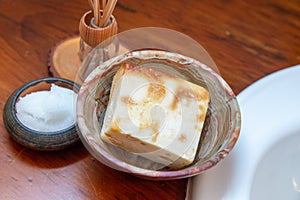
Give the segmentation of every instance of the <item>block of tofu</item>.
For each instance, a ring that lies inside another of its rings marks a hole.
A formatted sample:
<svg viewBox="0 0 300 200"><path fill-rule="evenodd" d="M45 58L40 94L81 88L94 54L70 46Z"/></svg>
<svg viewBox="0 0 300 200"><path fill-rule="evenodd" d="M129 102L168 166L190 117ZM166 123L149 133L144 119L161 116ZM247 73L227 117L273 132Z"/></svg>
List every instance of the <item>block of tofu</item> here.
<svg viewBox="0 0 300 200"><path fill-rule="evenodd" d="M174 168L180 168L193 162L196 153L208 107L210 96L208 91L202 87L174 76L149 67L142 67L123 64L114 77L111 90L110 97L101 132L101 138L105 141L130 152L137 154L155 162Z"/></svg>

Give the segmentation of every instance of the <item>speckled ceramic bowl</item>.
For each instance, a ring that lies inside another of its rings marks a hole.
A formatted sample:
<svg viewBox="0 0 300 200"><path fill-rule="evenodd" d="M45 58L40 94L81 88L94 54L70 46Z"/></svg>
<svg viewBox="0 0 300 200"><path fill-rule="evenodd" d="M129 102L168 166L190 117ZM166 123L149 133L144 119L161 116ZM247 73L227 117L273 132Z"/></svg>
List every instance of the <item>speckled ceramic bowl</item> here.
<svg viewBox="0 0 300 200"><path fill-rule="evenodd" d="M47 77L45 78L41 78L27 83L14 91L10 96L6 102L3 113L3 118L4 124L9 133L14 140L22 145L32 149L44 151L51 151L63 149L79 141L77 130L74 124L67 128L61 130L48 132L33 130L32 128L28 127L21 122L18 118L16 112L16 104L20 98L32 92L48 90L53 83L61 87L67 88L75 91L76 92L79 90L80 86L71 81L61 78ZM75 103L74 101L69 103Z"/></svg>
<svg viewBox="0 0 300 200"><path fill-rule="evenodd" d="M131 52L127 54L118 56L105 62L92 71L83 84L78 94L77 107L77 119L79 130L79 135L83 143L93 156L101 162L114 169L129 173L148 179L163 180L190 177L201 173L214 166L226 156L233 148L239 136L241 123L239 106L234 94L228 85L220 76L205 65L198 61L182 55L158 50L140 50ZM166 168L159 168L157 164L151 161L108 144L101 140L100 136L100 132L109 96L110 89L115 72L125 61L145 67L152 67L202 86L206 88L210 93L211 97L209 106L195 160L192 164L181 169L174 170Z"/></svg>

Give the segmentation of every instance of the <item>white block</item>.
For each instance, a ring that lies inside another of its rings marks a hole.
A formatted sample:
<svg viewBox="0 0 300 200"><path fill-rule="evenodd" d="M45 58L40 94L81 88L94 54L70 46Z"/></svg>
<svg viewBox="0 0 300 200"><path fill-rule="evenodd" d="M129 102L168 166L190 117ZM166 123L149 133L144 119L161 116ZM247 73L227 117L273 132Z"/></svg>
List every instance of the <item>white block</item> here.
<svg viewBox="0 0 300 200"><path fill-rule="evenodd" d="M197 149L203 126L210 97L208 91L202 87L176 77L148 67L134 67L124 64L117 72L114 78L111 90L110 98L101 132L101 138L105 141L117 146L128 151L173 168L180 168L193 162Z"/></svg>

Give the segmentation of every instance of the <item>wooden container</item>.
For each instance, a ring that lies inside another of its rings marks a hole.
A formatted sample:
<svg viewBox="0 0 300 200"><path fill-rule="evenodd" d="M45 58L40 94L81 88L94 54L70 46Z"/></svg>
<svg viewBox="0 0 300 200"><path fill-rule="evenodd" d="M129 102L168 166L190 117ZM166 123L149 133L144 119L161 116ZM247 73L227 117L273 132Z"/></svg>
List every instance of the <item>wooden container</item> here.
<svg viewBox="0 0 300 200"><path fill-rule="evenodd" d="M111 15L108 21L108 24L104 27L100 27L96 26L93 22L93 11L87 11L82 17L79 23L79 36L73 36L66 39L60 42L52 48L49 54L48 60L48 64L49 72L52 76L65 78L70 80L75 81L81 65L83 61L91 50L99 44L105 41L105 43L101 46L108 46L113 41L108 39L117 34L118 30L117 22L114 16ZM103 11L99 11L100 14Z"/></svg>
<svg viewBox="0 0 300 200"><path fill-rule="evenodd" d="M82 39L85 43L92 47L96 46L105 40L113 36L113 35L117 34L118 30L117 23L114 17L111 14L110 19L108 25L102 28L94 24L93 19L93 15L92 11L87 11L82 17L79 24L79 32Z"/></svg>

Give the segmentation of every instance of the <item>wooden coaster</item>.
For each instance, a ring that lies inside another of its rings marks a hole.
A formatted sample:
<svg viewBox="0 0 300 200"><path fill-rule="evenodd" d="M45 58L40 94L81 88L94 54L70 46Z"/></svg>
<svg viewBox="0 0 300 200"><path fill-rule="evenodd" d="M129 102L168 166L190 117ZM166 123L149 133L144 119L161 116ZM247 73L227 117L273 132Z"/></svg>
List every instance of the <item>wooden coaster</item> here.
<svg viewBox="0 0 300 200"><path fill-rule="evenodd" d="M73 81L75 81L77 73L78 70L81 64L81 62L78 54L79 52L80 37L79 35L77 36L69 37L64 40L60 42L52 48L49 54L48 60L48 64L49 72L52 76L64 78Z"/></svg>
<svg viewBox="0 0 300 200"><path fill-rule="evenodd" d="M76 35L78 36L69 37L63 40L53 47L50 51L48 57L48 69L51 76L56 77L64 78L78 83L77 76L78 70L79 70L81 66L82 61L81 63L79 56L80 44L80 36ZM115 52L117 56L118 55L123 54L129 52L130 50L123 45L119 44L117 52Z"/></svg>

